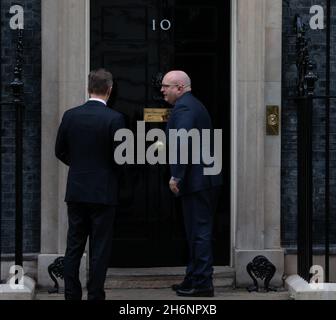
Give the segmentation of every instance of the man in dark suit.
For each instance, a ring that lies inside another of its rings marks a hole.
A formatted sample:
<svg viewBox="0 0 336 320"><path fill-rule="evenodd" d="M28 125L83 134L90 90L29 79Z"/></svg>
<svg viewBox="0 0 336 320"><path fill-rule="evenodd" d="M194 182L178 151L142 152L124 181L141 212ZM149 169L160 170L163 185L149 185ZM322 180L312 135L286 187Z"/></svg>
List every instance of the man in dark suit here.
<svg viewBox="0 0 336 320"><path fill-rule="evenodd" d="M190 162L190 155L186 165L181 160L183 152L191 152L190 147L190 139L184 147L186 148L180 152L181 140L177 140L177 163L170 164L171 174L171 178L169 184L171 191L177 196L181 197L187 241L189 250L189 260L184 281L180 284L172 285L178 296L214 296L214 291L212 278L213 272L212 239L213 216L216 205L217 196L219 187L222 183L221 174L205 175L204 170L207 166L202 160L195 164ZM197 129L202 138L202 130L205 129L212 131L212 124L208 112L202 103L191 94L191 81L188 75L182 71L171 71L165 75L162 81L162 92L165 100L174 107L167 125L167 131L184 129L188 132L193 129ZM200 148L200 154L202 154L202 142Z"/></svg>
<svg viewBox="0 0 336 320"><path fill-rule="evenodd" d="M83 105L71 109L65 112L57 134L55 150L56 156L69 167L65 199L68 209L68 219L69 227L67 237L67 245L64 263L65 300L80 300L82 296L82 289L79 277L80 262L83 254L88 236L90 240L89 277L87 285L88 293L88 300L105 300L104 284L110 257L113 229L113 224L117 202L118 186L118 175L116 166L114 162L114 135L117 130L124 127L124 121L122 115L106 106L112 90L113 81L111 73L103 69L92 71L89 75L88 88L90 99Z"/></svg>

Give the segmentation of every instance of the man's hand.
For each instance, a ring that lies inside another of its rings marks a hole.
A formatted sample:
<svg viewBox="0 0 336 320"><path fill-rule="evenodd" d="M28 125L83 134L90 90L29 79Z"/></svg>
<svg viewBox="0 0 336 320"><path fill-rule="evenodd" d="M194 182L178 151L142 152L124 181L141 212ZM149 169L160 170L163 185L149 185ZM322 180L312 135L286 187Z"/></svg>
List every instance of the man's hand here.
<svg viewBox="0 0 336 320"><path fill-rule="evenodd" d="M170 180L169 185L171 191L176 195L179 193L178 182L180 182L172 177Z"/></svg>

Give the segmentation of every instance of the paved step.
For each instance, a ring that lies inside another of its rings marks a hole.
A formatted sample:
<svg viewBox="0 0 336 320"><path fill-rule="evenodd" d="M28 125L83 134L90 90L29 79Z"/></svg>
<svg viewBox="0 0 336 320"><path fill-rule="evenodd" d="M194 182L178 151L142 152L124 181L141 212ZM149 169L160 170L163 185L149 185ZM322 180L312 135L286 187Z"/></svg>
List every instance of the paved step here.
<svg viewBox="0 0 336 320"><path fill-rule="evenodd" d="M172 284L179 283L182 281L185 273L185 267L165 267L161 268L112 268L108 269L105 285L106 290L115 288L122 289L153 289L170 288ZM234 288L235 271L233 268L225 266L220 266L218 267L214 267L214 286L217 288Z"/></svg>

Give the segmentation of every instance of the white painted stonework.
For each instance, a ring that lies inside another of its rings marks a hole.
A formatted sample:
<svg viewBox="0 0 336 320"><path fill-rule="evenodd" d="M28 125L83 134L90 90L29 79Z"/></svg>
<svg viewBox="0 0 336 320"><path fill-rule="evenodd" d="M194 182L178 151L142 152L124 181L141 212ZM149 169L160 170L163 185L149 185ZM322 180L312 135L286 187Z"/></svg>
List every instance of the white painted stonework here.
<svg viewBox="0 0 336 320"><path fill-rule="evenodd" d="M277 0L235 0L233 4L233 53L236 57L232 66L234 75L232 82L235 98L232 105L232 122L233 132L232 161L233 165L232 176L233 185L232 208L232 219L235 223L230 231L234 233L233 250L233 264L237 275L236 280L237 286L246 286L251 284L252 280L247 274L246 265L257 255L265 255L276 267L277 271L271 285L276 286L281 286L284 269L284 253L280 243L280 216L281 136L266 136L266 105L275 105L281 107L281 48L282 2Z"/></svg>
<svg viewBox="0 0 336 320"><path fill-rule="evenodd" d="M88 56L89 39L88 35L89 21L89 0L44 0L41 2L42 10L42 135L41 186L41 254L38 259L38 285L48 286L52 283L48 274L47 267L56 257L64 255L66 247L67 215L64 199L67 171L67 167L58 161L55 156L54 147L57 131L62 115L66 109L83 103L86 99L87 75L89 71ZM81 276L83 286L85 286L86 274ZM87 267L87 259L83 256L82 263Z"/></svg>
<svg viewBox="0 0 336 320"><path fill-rule="evenodd" d="M286 280L286 287L289 291L293 299L298 300L336 300L336 283L309 283L297 275L290 275Z"/></svg>
<svg viewBox="0 0 336 320"><path fill-rule="evenodd" d="M40 254L38 258L38 267L37 274L38 286L46 288L53 288L55 284L52 280L48 272L48 266L52 264L60 255L54 254ZM82 258L80 266L79 278L83 287L87 286L86 285L87 279L87 254L85 253ZM64 280L57 277L57 281L60 288L64 288Z"/></svg>

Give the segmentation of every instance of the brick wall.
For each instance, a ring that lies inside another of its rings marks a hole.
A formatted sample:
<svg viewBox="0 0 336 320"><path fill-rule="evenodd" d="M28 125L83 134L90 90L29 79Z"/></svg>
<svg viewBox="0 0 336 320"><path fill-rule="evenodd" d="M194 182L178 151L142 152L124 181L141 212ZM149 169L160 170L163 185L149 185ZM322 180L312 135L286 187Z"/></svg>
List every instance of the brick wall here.
<svg viewBox="0 0 336 320"><path fill-rule="evenodd" d="M1 36L2 40L1 47L1 101L11 101L11 90L9 85L13 78L13 67L15 63L16 38L17 32L10 29L9 24L10 17L9 8L16 4L23 6L25 22L24 39L24 65L23 72L25 109L23 130L24 140L23 144L24 152L24 179L23 194L24 216L23 222L24 228L23 236L24 240L23 248L25 253L39 252L40 248L40 186L41 104L41 0L21 0L15 1L1 0ZM2 143L1 155L2 165L2 225L1 232L3 253L14 253L15 198L15 113L12 106L3 106L1 113L2 119L1 123L2 127L1 135Z"/></svg>
<svg viewBox="0 0 336 320"><path fill-rule="evenodd" d="M296 163L297 157L297 126L296 103L288 97L295 96L296 80L297 76L296 65L296 40L293 25L296 13L300 14L305 23L309 24L310 16L309 11L312 5L322 5L326 11L326 0L283 0L283 87L282 94L283 98L282 113L282 176L281 199L282 223L282 245L288 248L296 248L297 224L297 167ZM315 249L324 246L325 186L325 104L322 100L314 101L313 128L313 231ZM309 47L310 54L316 66L315 71L319 78L315 94L320 95L326 95L326 30L312 30L309 27L306 38L310 38ZM332 101L331 108L331 182L331 237L332 243L336 244L336 155L336 101ZM336 4L332 0L332 17L331 21L332 27L332 37L331 46L332 50L331 79L332 94L336 94L336 58L335 54L336 36Z"/></svg>

